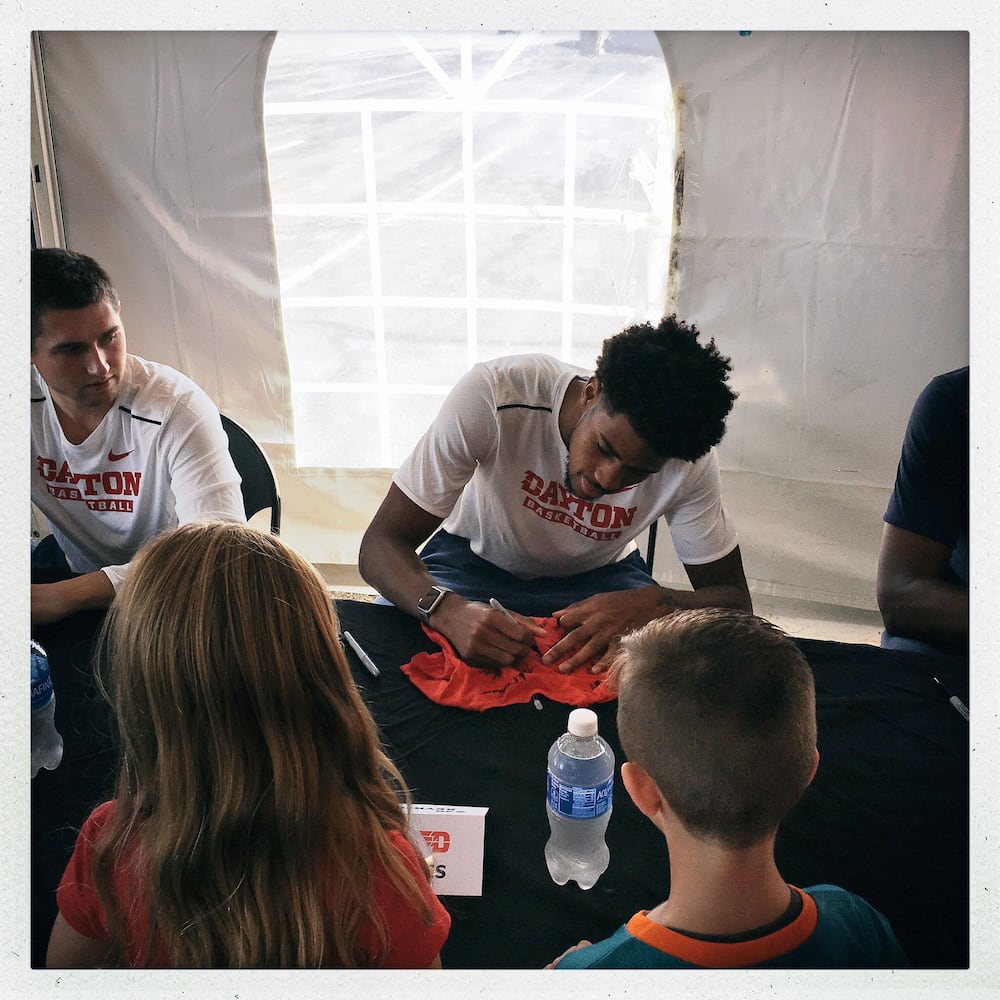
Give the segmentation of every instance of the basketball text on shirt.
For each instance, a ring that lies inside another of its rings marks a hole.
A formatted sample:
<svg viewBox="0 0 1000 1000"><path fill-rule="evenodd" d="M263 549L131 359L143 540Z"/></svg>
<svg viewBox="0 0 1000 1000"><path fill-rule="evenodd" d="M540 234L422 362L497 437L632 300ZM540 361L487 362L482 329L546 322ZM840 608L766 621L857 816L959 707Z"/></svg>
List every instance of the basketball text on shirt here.
<svg viewBox="0 0 1000 1000"><path fill-rule="evenodd" d="M622 529L632 524L637 508L619 506L604 502L597 502L572 495L559 481L551 480L546 484L543 478L529 469L525 471L520 490L525 494L522 505L547 521L563 524L582 535L601 541L615 540L621 536Z"/></svg>
<svg viewBox="0 0 1000 1000"><path fill-rule="evenodd" d="M65 461L60 464L53 459L37 455L37 470L42 479L46 480L48 493L57 499L85 502L88 508L95 511L134 512L134 501L127 498L139 496L142 472L115 468L104 471L89 473L74 473Z"/></svg>

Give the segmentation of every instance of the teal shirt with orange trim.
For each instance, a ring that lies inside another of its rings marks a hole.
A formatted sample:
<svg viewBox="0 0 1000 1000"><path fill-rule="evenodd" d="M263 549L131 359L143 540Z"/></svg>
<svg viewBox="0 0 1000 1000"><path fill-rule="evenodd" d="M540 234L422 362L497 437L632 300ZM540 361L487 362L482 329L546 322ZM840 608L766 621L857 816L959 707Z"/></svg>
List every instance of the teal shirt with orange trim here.
<svg viewBox="0 0 1000 1000"><path fill-rule="evenodd" d="M707 941L677 932L650 920L646 910L636 914L611 937L566 955L559 963L558 969L615 968L745 968L750 967L791 968L905 968L910 965L886 918L861 898L833 885L816 885L803 890L795 888L802 898L802 910L794 920L775 931L753 939L730 942Z"/></svg>

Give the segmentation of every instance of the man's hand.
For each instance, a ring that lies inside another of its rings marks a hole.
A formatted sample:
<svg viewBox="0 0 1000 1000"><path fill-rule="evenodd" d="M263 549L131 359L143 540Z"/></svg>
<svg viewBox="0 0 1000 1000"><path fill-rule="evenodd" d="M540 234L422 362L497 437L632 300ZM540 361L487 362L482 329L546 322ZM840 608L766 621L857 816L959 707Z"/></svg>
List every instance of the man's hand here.
<svg viewBox="0 0 1000 1000"><path fill-rule="evenodd" d="M567 949L558 957L544 967L544 969L555 969L564 957L565 958L570 953L590 946L592 942L585 940L581 940L578 944Z"/></svg>
<svg viewBox="0 0 1000 1000"><path fill-rule="evenodd" d="M558 664L557 669L566 674L589 660L597 660L590 669L593 674L609 669L617 652L618 638L623 634L675 610L678 606L670 591L657 585L596 595L554 612L554 617L568 634L551 648L542 658L545 665Z"/></svg>
<svg viewBox="0 0 1000 1000"><path fill-rule="evenodd" d="M431 621L431 627L447 637L463 661L471 666L496 672L519 661L535 646L536 637L544 635L546 631L531 618L512 613L506 614L482 603L469 601L450 592L440 604Z"/></svg>
<svg viewBox="0 0 1000 1000"><path fill-rule="evenodd" d="M664 588L656 585L595 595L553 613L562 627L571 632L542 658L545 664L557 664L559 672L570 672L589 660L597 659L590 671L597 673L607 670L614 661L620 636L653 620L681 609L708 607L728 607L752 613L752 604L743 569L739 545L729 553L711 563L684 566L693 591ZM562 663L557 663L563 656L568 658Z"/></svg>

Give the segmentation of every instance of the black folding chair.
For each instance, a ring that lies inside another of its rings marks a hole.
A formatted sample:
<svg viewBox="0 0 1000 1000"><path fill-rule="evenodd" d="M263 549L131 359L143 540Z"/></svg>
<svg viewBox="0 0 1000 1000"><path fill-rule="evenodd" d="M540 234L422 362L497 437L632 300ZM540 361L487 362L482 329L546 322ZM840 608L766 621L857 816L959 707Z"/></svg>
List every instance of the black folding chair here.
<svg viewBox="0 0 1000 1000"><path fill-rule="evenodd" d="M645 559L648 573L653 576L653 566L657 534L658 519L648 526L647 544L647 549Z"/></svg>
<svg viewBox="0 0 1000 1000"><path fill-rule="evenodd" d="M228 416L221 415L222 424L228 436L230 454L242 479L241 486L247 520L259 511L269 508L271 512L270 533L280 535L281 501L275 472L267 456L250 434Z"/></svg>

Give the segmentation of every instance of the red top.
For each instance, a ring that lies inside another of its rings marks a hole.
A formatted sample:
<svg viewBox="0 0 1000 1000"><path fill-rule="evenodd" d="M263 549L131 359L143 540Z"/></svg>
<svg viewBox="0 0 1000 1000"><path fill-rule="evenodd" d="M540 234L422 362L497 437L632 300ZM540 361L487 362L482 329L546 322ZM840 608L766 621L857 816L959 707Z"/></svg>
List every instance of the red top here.
<svg viewBox="0 0 1000 1000"><path fill-rule="evenodd" d="M387 923L388 951L380 955L376 930L370 921L364 924L359 936L363 952L369 957L369 966L392 968L426 968L437 957L448 935L451 918L434 893L426 878L424 864L406 837L394 830L386 834L413 874L431 911L431 925L425 924L420 913L391 886L381 868L375 872L375 903ZM87 819L79 835L72 855L57 891L57 903L62 916L75 931L91 939L108 940L106 916L99 902L93 880L92 847L111 816L115 803L111 801L98 806ZM127 967L136 967L143 961L149 921L148 907L142 903L134 887L127 884L127 873L121 865L112 876L112 890L116 898L126 902ZM161 942L154 940L149 965L155 968L171 968L169 956Z"/></svg>
<svg viewBox="0 0 1000 1000"><path fill-rule="evenodd" d="M427 626L422 626L424 633L442 648L437 653L421 652L401 667L402 672L430 699L439 704L480 711L496 707L529 702L534 695L542 695L554 701L578 707L584 707L616 699L616 693L605 684L606 673L590 674L593 659L567 674L560 673L556 664L545 665L540 658L567 634L553 617L534 617L534 621L545 629L545 633L536 639L537 650L531 650L515 665L502 668L498 675L467 665L444 635Z"/></svg>

